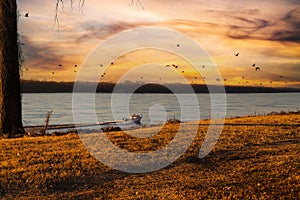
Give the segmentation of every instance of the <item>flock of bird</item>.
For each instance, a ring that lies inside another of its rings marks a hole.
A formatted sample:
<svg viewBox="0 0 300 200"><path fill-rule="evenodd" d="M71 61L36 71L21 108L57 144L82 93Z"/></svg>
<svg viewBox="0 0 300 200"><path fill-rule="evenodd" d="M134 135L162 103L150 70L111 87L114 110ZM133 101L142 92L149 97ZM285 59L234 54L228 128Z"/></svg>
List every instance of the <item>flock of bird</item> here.
<svg viewBox="0 0 300 200"><path fill-rule="evenodd" d="M165 68L171 68L178 69L179 67L179 65L173 64L169 64L165 65ZM256 65L256 63L253 63L252 66L255 70L255 71L259 71L261 70L259 66ZM238 57L241 54L239 53L234 53L234 56ZM107 73L103 73L101 76L102 79L106 74ZM216 78L216 81L220 82L221 80L220 78ZM207 79L204 77L202 77L202 80L204 81ZM196 76L193 78L196 80L199 78ZM226 82L227 80L227 78L224 78L223 81ZM185 71L183 70L181 70L181 73L185 73ZM114 65L114 62L111 62L111 66ZM204 69L205 67L205 65L200 66ZM180 44L178 44L175 46L180 47ZM244 82L247 84L250 82L248 81ZM100 67L103 67L102 63L101 65L100 63ZM163 78L159 77L159 81L160 80ZM140 77L140 79L142 79L145 77ZM244 75L242 78L243 79L245 79ZM281 76L280 76L281 78L283 77ZM194 83L193 80L192 83ZM273 81L269 82L272 83L272 82ZM259 84L262 85L262 83ZM240 85L240 82L239 83Z"/></svg>
<svg viewBox="0 0 300 200"><path fill-rule="evenodd" d="M256 71L260 71L260 67L256 66L256 63L252 64L252 67L256 67L255 68ZM237 58L238 57L240 53L236 53L234 54Z"/></svg>
<svg viewBox="0 0 300 200"><path fill-rule="evenodd" d="M176 69L180 68L179 67L178 65L173 64L169 65L169 64L164 67L168 68L173 67ZM261 70L259 66L255 65L257 64L256 63L252 64L252 67L254 67L255 71L259 71ZM234 53L234 56L238 57L240 55L239 51L238 53ZM217 82L222 81L218 78L216 78L216 81L219 81ZM228 80L225 78L223 80L225 82ZM180 47L180 44L175 45L178 47ZM205 65L202 65L203 70L205 67ZM205 77L203 77L202 80L205 81ZM198 79L198 77L194 77L194 79ZM242 79L246 78L243 75ZM184 73L184 69L183 71L180 72L183 73ZM246 81L246 83L249 83L249 81ZM281 78L283 77L281 76L280 76ZM262 85L262 84L263 83L259 84Z"/></svg>
<svg viewBox="0 0 300 200"><path fill-rule="evenodd" d="M255 64L257 63L253 63L252 66L255 70L255 71L259 71L262 69L260 67ZM240 54L241 53L235 53L234 56L238 57ZM278 76L282 79L284 77L282 75ZM244 82L247 84L250 82L248 81ZM271 84L274 82L272 81L268 82ZM244 75L243 77L242 75L242 79L245 79ZM261 82L259 85L263 85ZM240 84L241 84L241 82L237 82ZM287 83L287 81L284 82Z"/></svg>
<svg viewBox="0 0 300 200"><path fill-rule="evenodd" d="M178 65L174 64L168 64L164 66L167 68L172 68L176 69L181 68ZM256 63L253 63L252 66L256 72L261 70L259 66L258 67ZM75 73L78 71L76 70L78 66L76 63L74 66L75 69L74 72ZM234 56L238 57L241 54L239 53L234 53ZM106 73L104 72L101 76L101 78L103 78L105 77ZM206 68L206 66L205 65L201 65L202 69ZM216 78L216 81L220 82L221 80L222 79ZM59 67L63 67L63 65L61 64L56 65ZM112 66L116 63L112 62L109 64ZM207 79L204 77L202 77L202 80L204 81ZM55 73L56 72L52 71L51 74L54 75ZM197 80L198 78L199 77L195 76L194 79ZM245 76L240 77L244 80L245 80ZM226 82L227 80L228 79L224 78L223 81ZM185 71L183 70L181 70L181 73L185 73ZM142 77L141 75L140 79L144 79L143 75ZM180 47L180 44L175 45L178 47ZM98 65L101 67L103 67L103 64ZM25 68L27 72L30 69L26 68ZM247 84L250 82L248 81L244 82ZM159 81L160 80L163 78L159 77ZM283 76L280 76L280 78L283 78ZM240 84L241 84L241 82L237 82ZM269 82L272 84L272 81ZM194 83L193 80L192 83ZM259 84L262 85L262 83ZM27 12L26 14L28 14Z"/></svg>
<svg viewBox="0 0 300 200"><path fill-rule="evenodd" d="M59 67L63 67L63 65L61 64L56 65ZM73 66L76 68L79 66L76 64ZM53 75L56 73L53 71L50 73ZM29 71L29 68L26 67L25 70L28 71ZM74 73L78 72L76 71L78 70L74 70Z"/></svg>
<svg viewBox="0 0 300 200"><path fill-rule="evenodd" d="M164 67L168 68L172 68L178 69L179 67L178 65L174 64L169 65L169 64ZM261 71L261 68L254 63L253 62L252 67L253 67L255 71ZM138 0L136 2L136 4L139 4L143 9L143 7L142 3ZM237 57L241 54L238 52L233 54L235 55L233 56ZM23 16L28 17L29 17L29 13L28 12ZM101 76L102 79L106 74L107 73L103 73ZM180 48L180 44L176 44L176 47ZM62 64L58 64L58 67L62 67L63 66ZM132 0L131 5L135 4L134 3L134 0ZM53 71L50 73L53 75L56 73ZM218 78L215 80L219 82L221 80ZM225 82L228 80L225 78L222 80ZM114 62L111 62L111 66L115 65L114 64ZM181 73L185 73L185 71L183 70L181 70ZM202 77L202 80L205 81L205 77ZM78 65L76 64L74 66L76 69ZM202 65L203 70L205 67L205 65ZM27 68L24 69L27 71L29 71L29 69ZM100 64L100 67L103 67L103 64ZM78 72L77 71L75 68L74 73ZM250 82L248 81L244 82L247 84ZM194 77L194 79L199 79L196 77ZM243 79L245 79L244 75L242 78ZM283 76L280 76L280 78L283 78ZM143 77L140 77L140 79L143 79ZM160 80L163 78L159 77ZM237 82L240 84L241 84L241 82ZM269 82L272 84L272 81ZM285 83L287 83L286 80ZM259 84L262 85L262 83ZM192 82L193 84L193 81Z"/></svg>

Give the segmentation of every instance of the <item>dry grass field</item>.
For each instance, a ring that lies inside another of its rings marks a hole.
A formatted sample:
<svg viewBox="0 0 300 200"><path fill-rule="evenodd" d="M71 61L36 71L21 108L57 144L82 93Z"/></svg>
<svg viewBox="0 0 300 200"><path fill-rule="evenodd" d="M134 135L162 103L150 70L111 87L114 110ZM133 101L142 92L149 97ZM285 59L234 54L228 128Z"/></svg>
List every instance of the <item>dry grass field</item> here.
<svg viewBox="0 0 300 200"><path fill-rule="evenodd" d="M0 138L0 199L7 199L297 199L300 195L300 112L287 114L278 114L263 116L252 116L227 119L221 135L214 149L203 160L197 157L204 136L208 127L209 120L201 121L197 136L188 150L175 162L166 168L149 173L133 174L118 171L110 168L98 161L88 152L77 134L69 134L62 136L21 137L12 139ZM149 138L139 139L122 132L112 132L106 133L108 137L114 144L130 151L148 152L161 148L170 142L177 132L179 124L168 124L157 134ZM156 131L154 126L131 131L136 133ZM189 125L184 131L189 134Z"/></svg>

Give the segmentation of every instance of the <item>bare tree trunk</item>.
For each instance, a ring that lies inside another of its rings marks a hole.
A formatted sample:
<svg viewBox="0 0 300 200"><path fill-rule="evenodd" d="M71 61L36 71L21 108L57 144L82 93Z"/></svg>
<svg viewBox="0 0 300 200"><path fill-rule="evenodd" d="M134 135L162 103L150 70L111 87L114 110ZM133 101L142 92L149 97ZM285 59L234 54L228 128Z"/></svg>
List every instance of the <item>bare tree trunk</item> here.
<svg viewBox="0 0 300 200"><path fill-rule="evenodd" d="M23 132L21 105L21 88L20 83L19 60L18 40L17 29L17 7L16 0L0 0L0 134L8 134L11 136L19 132Z"/></svg>

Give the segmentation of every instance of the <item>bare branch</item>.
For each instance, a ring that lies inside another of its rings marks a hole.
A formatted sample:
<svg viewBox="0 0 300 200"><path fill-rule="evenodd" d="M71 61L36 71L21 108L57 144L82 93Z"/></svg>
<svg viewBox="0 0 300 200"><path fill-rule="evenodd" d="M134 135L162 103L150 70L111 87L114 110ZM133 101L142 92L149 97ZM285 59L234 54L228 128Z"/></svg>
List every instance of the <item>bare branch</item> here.
<svg viewBox="0 0 300 200"><path fill-rule="evenodd" d="M83 14L84 12L83 13L84 9L83 11L84 8L85 0L80 0L79 3L79 7L80 5L79 9L80 9Z"/></svg>
<svg viewBox="0 0 300 200"><path fill-rule="evenodd" d="M66 0L56 0L55 6L55 10L54 21L53 27L57 26L58 30L59 28L59 23L60 25L59 20L58 13L60 12L64 12L64 4ZM85 5L85 0L78 0L79 7L79 11L80 9L81 13L83 13L84 3ZM72 12L73 10L73 5L76 0L70 0L70 8Z"/></svg>
<svg viewBox="0 0 300 200"><path fill-rule="evenodd" d="M59 23L58 12L64 12L64 2L67 0L56 0L55 6L55 10L54 21L53 27L57 26L58 30L59 28ZM85 0L78 0L78 4L80 12L83 14L84 14L84 8ZM135 6L140 6L143 10L144 8L143 4L141 0L132 0L131 2L131 6L135 4ZM73 9L73 5L76 0L70 0L70 7L72 11Z"/></svg>
<svg viewBox="0 0 300 200"><path fill-rule="evenodd" d="M134 3L134 1L136 1L135 5L138 6L136 5L140 5L141 8L144 9L144 7L141 1L142 0L132 0L131 3L131 7Z"/></svg>
<svg viewBox="0 0 300 200"><path fill-rule="evenodd" d="M50 119L50 117L53 111L52 110L48 112L46 116L44 128L41 133L43 135L47 134L46 133L46 129L47 130Z"/></svg>

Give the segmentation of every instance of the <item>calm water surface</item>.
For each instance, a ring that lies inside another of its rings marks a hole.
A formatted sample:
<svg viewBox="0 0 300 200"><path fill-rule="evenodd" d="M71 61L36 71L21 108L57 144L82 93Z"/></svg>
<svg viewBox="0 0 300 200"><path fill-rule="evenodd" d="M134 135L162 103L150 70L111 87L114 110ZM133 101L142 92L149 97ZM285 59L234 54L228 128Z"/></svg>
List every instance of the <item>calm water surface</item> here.
<svg viewBox="0 0 300 200"><path fill-rule="evenodd" d="M128 117L125 111L130 113L143 114L142 124L159 123L166 121L167 119L175 117L180 119L182 109L193 114L195 110L200 108L200 119L210 118L211 112L211 100L209 94L197 94L197 98L199 107L189 106L194 104L185 103L182 107L174 94L133 94L130 99L127 105L117 99L112 100L112 94L103 94L97 93L95 99L95 111L99 121L104 121L119 120L123 117ZM39 94L25 93L22 98L23 110L23 122L25 126L32 125L40 125L44 123L46 113L52 110L53 112L50 119L50 124L59 124L74 123L72 108L72 93L39 93ZM253 114L265 114L274 111L295 111L300 109L300 93L276 93L272 94L226 94L227 102L226 107L227 117L241 116ZM84 122L89 122L90 109L81 109L80 114L86 121ZM119 113L115 119L112 110L112 106L114 111ZM83 103L89 106L90 102L84 100ZM195 120L193 115L189 120ZM184 118L187 122L190 118ZM186 98L188 103L189 97Z"/></svg>

